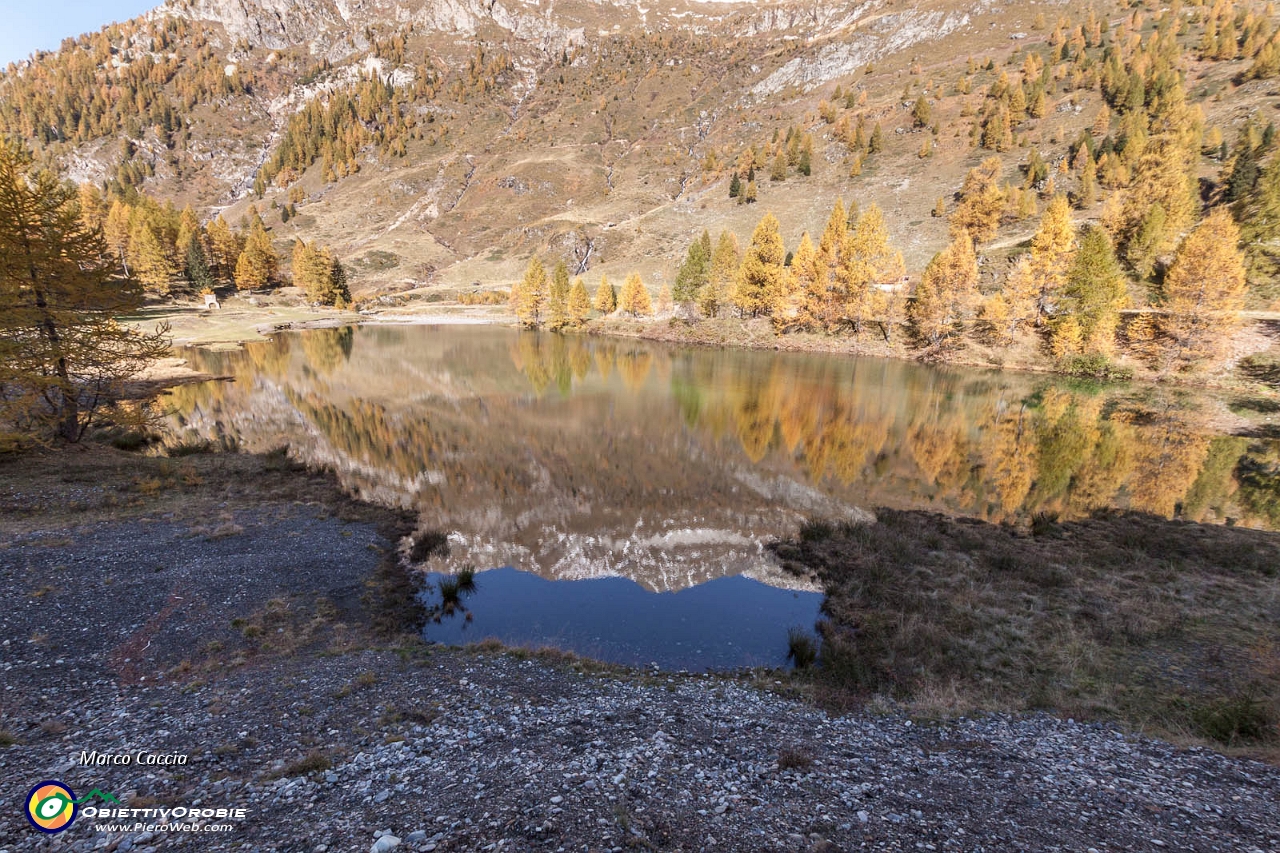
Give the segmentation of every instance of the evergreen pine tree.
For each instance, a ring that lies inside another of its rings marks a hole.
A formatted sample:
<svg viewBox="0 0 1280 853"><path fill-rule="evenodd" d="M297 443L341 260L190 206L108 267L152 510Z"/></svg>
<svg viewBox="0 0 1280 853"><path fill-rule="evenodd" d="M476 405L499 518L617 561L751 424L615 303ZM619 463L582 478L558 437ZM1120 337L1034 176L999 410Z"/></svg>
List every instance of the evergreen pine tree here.
<svg viewBox="0 0 1280 853"><path fill-rule="evenodd" d="M1081 349L1088 354L1110 355L1113 351L1120 313L1128 301L1127 288L1109 236L1104 228L1094 225L1085 231L1067 276L1063 293L1066 298L1065 314L1078 322ZM1054 327L1055 337L1060 329Z"/></svg>
<svg viewBox="0 0 1280 853"><path fill-rule="evenodd" d="M687 305L695 301L699 290L708 282L711 260L711 244L709 232L704 230L703 234L689 246L686 256L677 273L675 286L672 290L672 295L675 302L681 305Z"/></svg>
<svg viewBox="0 0 1280 853"><path fill-rule="evenodd" d="M1255 287L1272 289L1273 294L1276 282L1280 280L1280 158L1274 158L1263 170L1255 192L1243 215L1243 231L1248 254L1249 281Z"/></svg>
<svg viewBox="0 0 1280 853"><path fill-rule="evenodd" d="M186 277L192 288L198 293L211 293L216 283L209 266L200 240L195 239L190 241L186 257Z"/></svg>

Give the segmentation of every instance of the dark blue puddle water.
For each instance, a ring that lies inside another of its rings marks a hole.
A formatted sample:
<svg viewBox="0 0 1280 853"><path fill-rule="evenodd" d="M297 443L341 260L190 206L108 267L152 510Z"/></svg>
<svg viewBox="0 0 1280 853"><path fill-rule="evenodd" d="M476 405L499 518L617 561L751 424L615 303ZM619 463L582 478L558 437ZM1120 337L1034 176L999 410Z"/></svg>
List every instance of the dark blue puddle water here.
<svg viewBox="0 0 1280 853"><path fill-rule="evenodd" d="M823 596L819 593L779 589L742 576L723 577L675 592L653 593L625 577L554 581L508 567L478 573L475 591L463 598L463 609L428 624L424 631L426 639L447 644L465 644L493 637L508 645L535 648L549 646L594 659L634 666L658 665L661 669L699 671L787 665L788 630L796 626L812 634ZM441 602L435 584L444 576L432 574L424 598L429 606Z"/></svg>

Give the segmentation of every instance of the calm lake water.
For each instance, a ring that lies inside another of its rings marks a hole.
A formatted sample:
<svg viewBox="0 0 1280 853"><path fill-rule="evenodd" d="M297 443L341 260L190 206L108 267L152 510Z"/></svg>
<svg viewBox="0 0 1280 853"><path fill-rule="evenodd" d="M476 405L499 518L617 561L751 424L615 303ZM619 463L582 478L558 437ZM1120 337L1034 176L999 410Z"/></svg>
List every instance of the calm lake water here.
<svg viewBox="0 0 1280 853"><path fill-rule="evenodd" d="M1104 389L1050 378L824 355L696 349L484 327L373 326L291 333L234 352L186 351L193 366L235 380L179 388L173 398L180 427L208 438L231 437L254 452L286 445L299 460L334 470L351 491L374 502L415 509L425 528L449 534L451 555L427 567L441 572L472 564L481 572L471 623L435 626L428 635L451 641L496 637L512 643L557 644L602 658L694 669L754 664L785 654L787 628L813 622L817 587L780 571L764 544L792 534L806 517L858 519L880 506L927 509L1001 522L1026 523L1038 512L1069 519L1114 506L1203 521L1274 527L1277 500L1266 478L1253 475L1277 455L1276 443L1221 434L1209 425L1223 422L1224 404L1206 396L1144 387Z"/></svg>

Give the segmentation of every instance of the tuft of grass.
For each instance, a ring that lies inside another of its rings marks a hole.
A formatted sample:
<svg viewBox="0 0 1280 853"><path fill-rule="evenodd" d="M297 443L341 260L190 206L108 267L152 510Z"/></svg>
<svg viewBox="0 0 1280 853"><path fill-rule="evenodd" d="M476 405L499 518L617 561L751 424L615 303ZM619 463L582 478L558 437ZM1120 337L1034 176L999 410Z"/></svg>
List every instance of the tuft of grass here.
<svg viewBox="0 0 1280 853"><path fill-rule="evenodd" d="M415 535L409 554L410 561L414 563L421 563L434 556L446 557L449 553L449 548L447 536L439 531L427 531Z"/></svg>
<svg viewBox="0 0 1280 853"><path fill-rule="evenodd" d="M263 778L270 780L274 779L306 776L327 771L332 768L332 762L330 758L318 750L313 750L301 759L290 764L278 771L273 771Z"/></svg>
<svg viewBox="0 0 1280 853"><path fill-rule="evenodd" d="M7 748L18 744L19 742L15 735L4 729L0 729L0 748Z"/></svg>
<svg viewBox="0 0 1280 853"><path fill-rule="evenodd" d="M1032 517L1031 528L1033 535L1038 536L1043 536L1054 532L1059 518L1059 513L1050 511L1036 512Z"/></svg>
<svg viewBox="0 0 1280 853"><path fill-rule="evenodd" d="M777 763L779 770L806 770L814 764L814 759L811 753L802 748L783 748L778 752Z"/></svg>
<svg viewBox="0 0 1280 853"><path fill-rule="evenodd" d="M1095 354L1093 355L1077 355L1069 357L1059 365L1060 371L1067 375L1081 378L1094 379L1109 382L1126 382L1132 379L1134 374L1133 369L1117 365L1104 355Z"/></svg>
<svg viewBox="0 0 1280 853"><path fill-rule="evenodd" d="M149 437L144 433L138 430L123 430L111 435L110 442L113 447L128 452L136 452L144 448L149 442Z"/></svg>
<svg viewBox="0 0 1280 853"><path fill-rule="evenodd" d="M819 650L818 641L806 631L797 627L792 627L788 633L788 660L794 662L796 669L806 669L816 662Z"/></svg>
<svg viewBox="0 0 1280 853"><path fill-rule="evenodd" d="M462 569L457 573L456 578L459 592L463 594L470 594L476 591L475 574L474 567L468 566Z"/></svg>
<svg viewBox="0 0 1280 853"><path fill-rule="evenodd" d="M212 441L196 438L188 438L165 444L163 449L164 455L170 458L177 458L207 454L220 448Z"/></svg>
<svg viewBox="0 0 1280 853"><path fill-rule="evenodd" d="M442 579L436 584L441 597L443 610L447 613L451 613L460 605L462 592L458 577L448 577Z"/></svg>
<svg viewBox="0 0 1280 853"><path fill-rule="evenodd" d="M799 536L802 541L809 542L819 542L830 538L836 531L835 525L826 520L809 520L802 525L799 531Z"/></svg>
<svg viewBox="0 0 1280 853"><path fill-rule="evenodd" d="M1272 703L1266 702L1255 687L1195 707L1191 712L1196 732L1206 738L1230 746L1274 740L1280 731L1280 710Z"/></svg>

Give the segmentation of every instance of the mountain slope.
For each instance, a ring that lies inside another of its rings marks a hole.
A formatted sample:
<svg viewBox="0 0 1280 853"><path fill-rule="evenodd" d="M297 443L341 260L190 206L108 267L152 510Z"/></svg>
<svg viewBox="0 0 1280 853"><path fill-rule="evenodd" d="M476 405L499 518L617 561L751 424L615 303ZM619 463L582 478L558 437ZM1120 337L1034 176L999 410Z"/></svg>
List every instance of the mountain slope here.
<svg viewBox="0 0 1280 853"><path fill-rule="evenodd" d="M144 16L11 68L0 81L0 127L40 143L81 181L112 181L237 221L254 202L282 248L299 235L334 247L352 272L355 293L511 281L535 251L614 276L638 268L652 287L671 282L684 247L702 228L731 229L744 240L765 208L778 213L789 246L806 230L817 232L836 198L880 204L910 270L917 271L946 240L946 221L928 214L985 154L969 144L970 117L1008 60L1016 73L1025 52L1048 39L1045 15L1074 22L1079 10L1028 3L874 0L834 3L756 3L473 0L174 0ZM1018 166L1031 147L1053 164L1102 106L1096 91L1053 88L1045 115L1018 128L1018 145L1006 155L1005 176L1021 182ZM759 152L792 133L812 141L812 174L759 179L758 205L735 205L728 193L730 172L752 145ZM886 150L864 163L847 138L852 117L882 127ZM1208 106L1233 123L1265 96L1260 82L1253 97ZM913 120L912 101L923 94L933 103L933 134ZM1206 93L1248 63L1215 63ZM971 57L994 59L988 70L965 68Z"/></svg>

